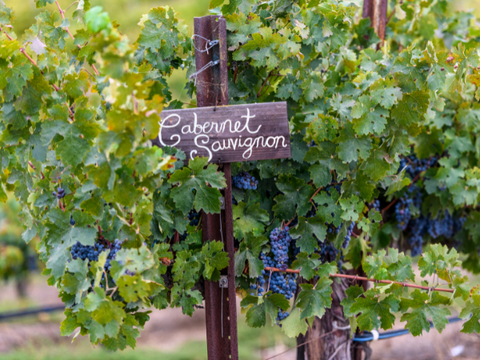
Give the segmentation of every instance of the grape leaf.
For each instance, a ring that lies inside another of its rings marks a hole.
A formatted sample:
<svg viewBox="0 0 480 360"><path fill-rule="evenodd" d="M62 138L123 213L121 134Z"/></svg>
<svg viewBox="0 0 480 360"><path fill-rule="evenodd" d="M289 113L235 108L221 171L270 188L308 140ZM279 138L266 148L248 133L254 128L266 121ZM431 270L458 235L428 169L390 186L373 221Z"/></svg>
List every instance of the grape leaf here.
<svg viewBox="0 0 480 360"><path fill-rule="evenodd" d="M307 321L301 318L301 308L294 308L286 319L283 320L279 323L282 325L282 329L287 336L291 338L296 337L300 334L304 334L308 331L308 326Z"/></svg>
<svg viewBox="0 0 480 360"><path fill-rule="evenodd" d="M189 162L189 167L184 169L175 171L168 182L172 184L180 184L172 190L172 196L175 203L180 210L184 213L188 213L193 204L197 211L203 210L207 213L220 213L220 199L221 195L218 189L226 187L226 182L221 173L217 172L218 165L210 164L207 167L208 158L197 157ZM192 189L196 189L196 195L193 194Z"/></svg>
<svg viewBox="0 0 480 360"><path fill-rule="evenodd" d="M471 300L467 302L465 307L461 311L460 318L464 319L468 319L463 325L461 332L468 333L480 333L480 295L475 294L471 296Z"/></svg>
<svg viewBox="0 0 480 360"><path fill-rule="evenodd" d="M318 242L324 242L327 232L327 227L325 223L321 217L316 216L311 218L299 217L298 221L298 225L294 228L290 230L290 234L293 239L297 239L296 242L296 246L299 247L302 252L306 252L311 255L318 246Z"/></svg>
<svg viewBox="0 0 480 360"><path fill-rule="evenodd" d="M235 270L236 276L240 276L243 272L245 267L245 262L248 262L249 277L254 278L260 276L261 272L264 268L263 260L262 262L259 257L263 244L264 246L268 241L268 239L262 236L257 237L251 233L247 233L244 239L240 244L239 248L235 254Z"/></svg>
<svg viewBox="0 0 480 360"><path fill-rule="evenodd" d="M382 300L378 298L376 289L371 289L365 292L365 298L357 298L354 304L350 308L350 312L355 313L362 313L357 317L359 329L370 331L381 327L384 330L392 328L395 321L395 317L392 313L398 312L400 300L396 299L393 295L389 295Z"/></svg>
<svg viewBox="0 0 480 360"><path fill-rule="evenodd" d="M359 157L365 160L369 155L371 148L371 141L369 138L357 137L356 136L354 131L352 125L346 124L344 129L340 130L340 135L337 140L338 145L337 150L339 156L341 160L345 162L358 161Z"/></svg>
<svg viewBox="0 0 480 360"><path fill-rule="evenodd" d="M259 203L254 203L248 206L245 202L239 202L238 205L233 205L234 233L235 238L240 240L244 238L248 233L253 232L254 235L257 236L264 233L264 229L265 225L269 222L269 215L265 210L261 209Z"/></svg>
<svg viewBox="0 0 480 360"><path fill-rule="evenodd" d="M311 204L309 201L310 197L314 194L314 189L310 186L305 184L303 180L294 177L290 177L285 175L281 175L278 180L277 185L278 189L284 194L278 195L273 199L276 203L272 208L278 218L288 220L293 219L296 213L300 216L304 215L311 209Z"/></svg>
<svg viewBox="0 0 480 360"><path fill-rule="evenodd" d="M301 252L296 256L296 260L291 265L292 269L300 269L300 276L308 280L312 279L317 273L316 268L322 263L318 259L321 257L317 254L313 254L309 255L309 254L305 252Z"/></svg>
<svg viewBox="0 0 480 360"><path fill-rule="evenodd" d="M417 336L422 334L423 330L430 331L430 324L426 317L431 317L434 326L440 333L448 323L447 316L451 315L451 311L446 308L442 307L450 304L449 298L443 296L436 292L432 292L431 297L428 294L417 289L411 294L411 298L407 299L403 298L400 304L400 311L405 312L411 307L412 312L403 314L401 320L407 322L405 328L410 330L413 336Z"/></svg>
<svg viewBox="0 0 480 360"><path fill-rule="evenodd" d="M429 95L425 92L419 91L415 91L415 92L404 94L403 99L392 110L391 116L399 125L404 126L408 126L412 124L419 123L422 119L427 110L429 102Z"/></svg>
<svg viewBox="0 0 480 360"><path fill-rule="evenodd" d="M296 303L296 307L302 310L300 317L302 319L309 318L313 316L316 316L320 318L325 314L325 308L330 308L332 300L331 296L332 292L331 284L334 282L328 277L323 277L318 280L315 287L311 284L301 284L302 291L299 294Z"/></svg>

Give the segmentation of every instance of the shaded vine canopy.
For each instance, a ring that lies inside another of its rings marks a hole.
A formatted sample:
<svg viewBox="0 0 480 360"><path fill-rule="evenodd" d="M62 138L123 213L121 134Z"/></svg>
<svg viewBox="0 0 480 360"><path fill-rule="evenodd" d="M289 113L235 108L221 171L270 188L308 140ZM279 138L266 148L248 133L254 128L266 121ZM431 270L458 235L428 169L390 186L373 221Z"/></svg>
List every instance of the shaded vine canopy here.
<svg viewBox="0 0 480 360"><path fill-rule="evenodd" d="M429 319L440 332L447 325L452 303L462 303L463 332L480 332L480 292L461 270L480 272L479 190L480 130L480 59L478 49L480 31L471 13L450 13L448 0L390 2L395 11L387 27L387 40L381 44L367 19L361 19L356 2L331 0L258 2L253 0L211 0L211 11L227 19L229 58L229 96L231 104L280 101L288 103L293 158L235 164L232 173L251 185L234 187L235 264L238 290L249 326L258 327L278 322L289 337L308 331L307 319L323 315L331 303L331 274L362 268L370 278L403 282L416 282L452 289L451 297L392 284L376 284L370 289L351 286L341 305L354 330L391 329L398 314L414 336L430 329ZM26 242L39 238L38 250L50 285L56 286L67 308L61 330L63 335L88 335L93 343L100 343L113 350L134 346L152 308L181 307L188 316L203 299L203 280L217 281L229 260L220 241L202 242L200 212L220 213L220 190L226 187L225 175L203 157L184 164L185 154L175 149L152 147L149 140L158 136L161 109L186 106L172 96L166 79L178 68L194 74L193 47L188 28L170 7L154 8L140 20L141 35L131 43L103 9L83 0L65 12L52 0L36 0L36 7L47 7L20 39L14 34L14 13L0 1L0 79L1 101L0 130L0 199L5 202L10 191L20 202ZM299 269L303 282L297 290L295 275L265 272L264 266ZM187 83L188 95L195 101L195 83ZM81 24L75 34L69 30L70 23ZM419 255L417 272L411 255Z"/></svg>

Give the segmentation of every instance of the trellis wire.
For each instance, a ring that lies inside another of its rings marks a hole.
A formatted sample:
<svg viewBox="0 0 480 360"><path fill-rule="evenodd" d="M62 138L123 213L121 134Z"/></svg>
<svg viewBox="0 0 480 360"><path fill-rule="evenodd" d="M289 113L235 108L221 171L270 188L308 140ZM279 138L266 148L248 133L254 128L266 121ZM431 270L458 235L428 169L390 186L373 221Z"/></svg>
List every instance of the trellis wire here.
<svg viewBox="0 0 480 360"><path fill-rule="evenodd" d="M430 287L407 283L403 282L399 282L388 280L380 280L363 277L354 275L338 274L329 274L330 277L346 278L348 279L366 281L378 283L391 284L396 284L405 287L415 288L425 290L433 291L446 292L452 293L456 290L452 289L447 289L434 287ZM293 270L291 269L283 270L276 268L268 267L263 268L267 271L278 272L294 273L299 274L301 270Z"/></svg>

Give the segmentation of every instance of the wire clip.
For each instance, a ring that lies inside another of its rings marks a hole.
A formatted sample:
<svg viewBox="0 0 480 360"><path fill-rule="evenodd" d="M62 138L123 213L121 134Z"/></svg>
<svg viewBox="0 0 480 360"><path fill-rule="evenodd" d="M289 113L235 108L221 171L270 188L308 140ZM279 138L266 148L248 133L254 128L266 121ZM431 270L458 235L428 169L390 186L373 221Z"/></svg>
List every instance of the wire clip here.
<svg viewBox="0 0 480 360"><path fill-rule="evenodd" d="M195 78L195 86L196 84L196 80L198 75L209 68L219 64L220 62L220 60L214 60L216 61L211 61L201 68L200 70L189 76L189 79Z"/></svg>
<svg viewBox="0 0 480 360"><path fill-rule="evenodd" d="M371 333L373 337L372 341L377 341L379 338L379 332L377 330L373 329L371 332Z"/></svg>

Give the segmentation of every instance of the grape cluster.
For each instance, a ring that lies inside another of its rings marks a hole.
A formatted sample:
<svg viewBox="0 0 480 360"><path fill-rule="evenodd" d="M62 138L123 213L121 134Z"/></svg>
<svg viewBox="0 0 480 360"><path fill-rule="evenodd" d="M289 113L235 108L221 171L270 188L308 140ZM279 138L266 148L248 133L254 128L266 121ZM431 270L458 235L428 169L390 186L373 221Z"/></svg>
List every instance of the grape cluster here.
<svg viewBox="0 0 480 360"><path fill-rule="evenodd" d="M407 228L410 220L412 216L410 208L410 206L413 202L413 200L405 195L399 199L395 205L395 214L397 221L397 226L403 231Z"/></svg>
<svg viewBox="0 0 480 360"><path fill-rule="evenodd" d="M457 218L453 216L446 210L443 217L437 216L437 218L433 219L429 216L422 215L418 218L411 220L409 226L409 232L406 236L411 247L411 255L415 256L420 254L422 250L424 236L428 234L434 239L441 237L448 239L452 239L456 233L461 230L466 220L464 217Z"/></svg>
<svg viewBox="0 0 480 360"><path fill-rule="evenodd" d="M377 199L373 201L370 204L370 208L376 210L376 211L380 211L380 201Z"/></svg>
<svg viewBox="0 0 480 360"><path fill-rule="evenodd" d="M76 223L74 219L73 220L73 215L71 215L70 220L70 224L71 226L75 226Z"/></svg>
<svg viewBox="0 0 480 360"><path fill-rule="evenodd" d="M424 235L427 233L429 225L429 219L423 215L418 218L411 220L411 231L408 240L411 247L411 256L417 256L422 252L423 240Z"/></svg>
<svg viewBox="0 0 480 360"><path fill-rule="evenodd" d="M289 258L288 253L290 245L292 239L289 233L289 228L287 225L283 230L280 228L276 228L271 232L270 237L270 241L276 267L282 270L286 270L288 267L288 262Z"/></svg>
<svg viewBox="0 0 480 360"><path fill-rule="evenodd" d="M327 241L323 242L319 242L319 246L316 250L316 251L320 256L320 262L325 263L333 260L337 258L338 251L334 246L333 244Z"/></svg>
<svg viewBox="0 0 480 360"><path fill-rule="evenodd" d="M197 226L199 225L200 217L200 213L193 209L189 212L188 216L188 220L190 221L189 225L192 226Z"/></svg>
<svg viewBox="0 0 480 360"><path fill-rule="evenodd" d="M59 187L58 188L56 193L54 190L53 195L54 196L58 198L58 199L62 199L65 195L65 192L63 188Z"/></svg>
<svg viewBox="0 0 480 360"><path fill-rule="evenodd" d="M257 278L256 282L249 287L252 289L251 295L255 295L262 296L265 291L270 290L274 293L282 294L288 300L294 297L297 288L296 279L296 274L292 274L280 272L269 272L262 270L261 275ZM263 261L264 267L273 267L286 270L290 262L288 253L292 239L289 233L289 228L287 225L284 229L276 228L270 233L271 255L261 253L259 258ZM277 318L277 322L286 318L290 313L279 310ZM266 289L265 287L266 281L265 277L267 277L269 282Z"/></svg>
<svg viewBox="0 0 480 360"><path fill-rule="evenodd" d="M247 172L242 172L237 175L233 177L233 183L235 187L246 190L257 190L258 184L258 180L257 180Z"/></svg>
<svg viewBox="0 0 480 360"><path fill-rule="evenodd" d="M428 231L430 235L433 239L443 236L447 238L451 238L454 233L454 219L447 210L443 219L441 219L438 217L429 221L428 227Z"/></svg>
<svg viewBox="0 0 480 360"><path fill-rule="evenodd" d="M100 254L105 251L110 250L105 264L105 268L108 272L111 267L111 260L115 260L117 252L121 249L121 243L117 238L110 246L106 246L100 243L97 243L93 246L88 246L83 245L79 242L73 245L71 249L71 255L74 260L78 259L92 261L97 261Z"/></svg>
<svg viewBox="0 0 480 360"><path fill-rule="evenodd" d="M347 234L345 237L343 244L342 243L342 248L345 249L347 248L351 239L352 234L356 223L352 222L347 229Z"/></svg>
<svg viewBox="0 0 480 360"><path fill-rule="evenodd" d="M437 158L433 157L429 159L418 159L415 155L411 155L407 157L400 160L399 172L405 168L406 173L413 179L417 177L420 173L425 171L429 168L435 165Z"/></svg>

